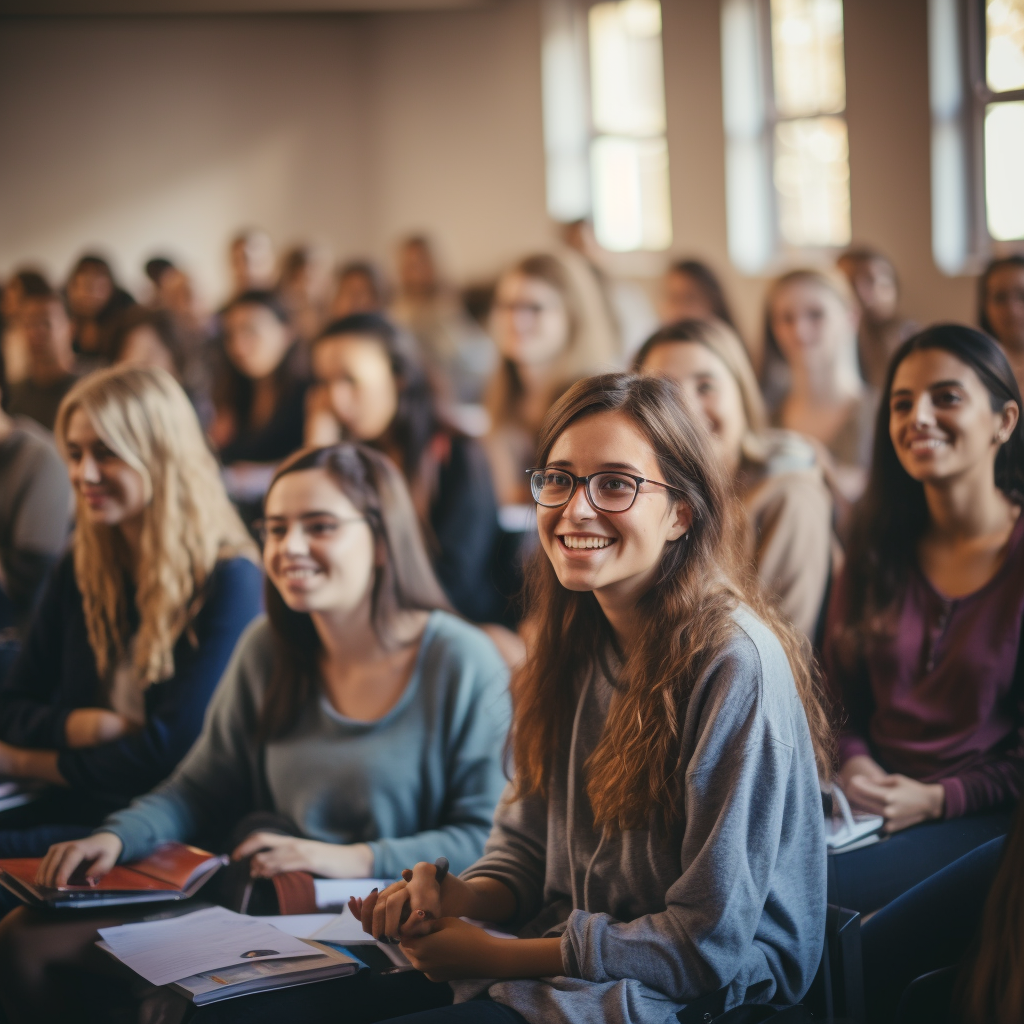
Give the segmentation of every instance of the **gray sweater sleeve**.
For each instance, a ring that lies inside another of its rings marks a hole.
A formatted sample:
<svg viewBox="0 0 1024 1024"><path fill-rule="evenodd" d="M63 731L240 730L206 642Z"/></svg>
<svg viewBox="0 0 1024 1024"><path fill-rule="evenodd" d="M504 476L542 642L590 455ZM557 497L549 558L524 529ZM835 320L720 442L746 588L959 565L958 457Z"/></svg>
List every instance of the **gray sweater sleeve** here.
<svg viewBox="0 0 1024 1024"><path fill-rule="evenodd" d="M258 753L254 739L261 695L257 681L266 673L258 668L270 655L267 620L261 617L254 621L242 635L207 710L203 729L195 744L172 775L150 793L133 801L129 807L108 817L96 831L112 832L122 840L121 863L147 857L159 844L173 840L190 842L207 827L236 821L251 809L252 794L257 791L256 778Z"/></svg>
<svg viewBox="0 0 1024 1024"><path fill-rule="evenodd" d="M516 900L516 912L513 920L500 923L518 930L538 915L543 905L546 862L547 802L538 798L515 800L511 782L506 788L494 816L494 825L485 847L484 856L461 876L465 879L488 877L499 881L512 891Z"/></svg>
<svg viewBox="0 0 1024 1024"><path fill-rule="evenodd" d="M681 1003L735 982L743 993L743 977L764 978L766 959L783 998L799 999L811 981L819 958L824 927L824 839L820 798L808 727L780 647L764 673L756 645L751 641L732 647L732 652L694 694L687 710L687 728L695 728L694 751L684 774L686 822L680 858L684 872L665 894L665 910L624 923L604 914L573 910L562 940L563 961L568 975L599 983L631 977Z"/></svg>

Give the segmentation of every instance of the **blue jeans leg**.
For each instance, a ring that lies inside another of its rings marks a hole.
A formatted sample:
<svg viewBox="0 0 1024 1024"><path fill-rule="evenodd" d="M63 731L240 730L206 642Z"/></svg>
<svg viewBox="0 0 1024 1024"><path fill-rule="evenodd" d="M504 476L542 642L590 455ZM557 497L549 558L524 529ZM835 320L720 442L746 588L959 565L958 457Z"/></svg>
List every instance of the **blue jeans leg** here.
<svg viewBox="0 0 1024 1024"><path fill-rule="evenodd" d="M944 821L923 823L892 835L875 844L854 851L830 855L828 859L828 902L859 912L863 915L876 911L956 860L982 845L1007 833L1011 816L1010 810Z"/></svg>
<svg viewBox="0 0 1024 1024"><path fill-rule="evenodd" d="M903 991L914 978L957 963L962 959L978 930L985 901L998 868L1005 839L996 838L961 857L886 905L861 926L864 979L869 1020L883 1022L891 1019Z"/></svg>

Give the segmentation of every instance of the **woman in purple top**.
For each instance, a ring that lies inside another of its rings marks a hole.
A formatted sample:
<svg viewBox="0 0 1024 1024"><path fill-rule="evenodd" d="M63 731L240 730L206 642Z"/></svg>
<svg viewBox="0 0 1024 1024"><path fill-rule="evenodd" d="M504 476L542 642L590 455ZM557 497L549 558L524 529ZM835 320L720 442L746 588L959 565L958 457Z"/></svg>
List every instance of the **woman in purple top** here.
<svg viewBox="0 0 1024 1024"><path fill-rule="evenodd" d="M1024 431L1020 390L1004 354L988 336L966 327L942 324L911 337L893 356L879 413L870 482L857 513L845 571L836 584L829 612L824 649L825 670L840 714L840 784L855 808L883 815L889 840L832 858L831 897L861 912L870 912L973 847L1005 832L1010 808L1020 795L1024 750L1021 638L1024 608Z"/></svg>

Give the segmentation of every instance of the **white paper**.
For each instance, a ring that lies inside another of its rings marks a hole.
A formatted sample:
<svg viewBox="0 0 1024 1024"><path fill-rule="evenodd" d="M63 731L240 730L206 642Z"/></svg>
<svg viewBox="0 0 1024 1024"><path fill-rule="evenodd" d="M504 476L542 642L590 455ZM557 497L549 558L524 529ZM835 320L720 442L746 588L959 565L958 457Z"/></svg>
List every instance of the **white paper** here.
<svg viewBox="0 0 1024 1024"><path fill-rule="evenodd" d="M375 939L368 933L363 930L360 920L353 915L347 907L342 913L333 916L332 919L311 935L305 937L312 938L319 941L327 941L345 945L368 944L376 944Z"/></svg>
<svg viewBox="0 0 1024 1024"><path fill-rule="evenodd" d="M382 890L393 883L394 879L315 879L314 884L317 907L321 908L329 906L345 906L351 897L366 898L374 888Z"/></svg>
<svg viewBox="0 0 1024 1024"><path fill-rule="evenodd" d="M164 985L208 971L259 960L310 955L310 947L300 940L256 918L237 914L220 907L213 907L175 918L100 929L100 933L117 958L154 985Z"/></svg>
<svg viewBox="0 0 1024 1024"><path fill-rule="evenodd" d="M313 914L262 916L255 916L254 919L270 925L292 936L303 939L311 938L315 932L332 922L338 915L331 913L317 913Z"/></svg>

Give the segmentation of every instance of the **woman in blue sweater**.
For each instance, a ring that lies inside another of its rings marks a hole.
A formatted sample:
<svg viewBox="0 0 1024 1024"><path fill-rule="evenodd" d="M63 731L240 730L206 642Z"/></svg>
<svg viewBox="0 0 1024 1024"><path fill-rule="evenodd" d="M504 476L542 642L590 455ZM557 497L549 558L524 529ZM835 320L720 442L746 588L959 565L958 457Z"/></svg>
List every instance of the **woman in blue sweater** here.
<svg viewBox="0 0 1024 1024"><path fill-rule="evenodd" d="M206 707L240 634L259 611L259 572L252 543L229 502L191 406L180 386L163 370L132 368L101 371L81 381L67 395L58 414L55 434L75 491L77 528L71 550L57 566L19 657L0 690L0 775L48 786L38 800L0 817L0 857L41 856L53 842L87 835L106 815L163 780L186 753L200 731Z"/></svg>

